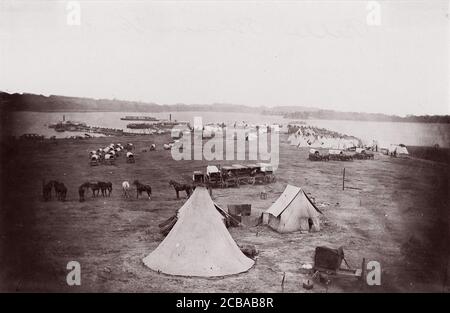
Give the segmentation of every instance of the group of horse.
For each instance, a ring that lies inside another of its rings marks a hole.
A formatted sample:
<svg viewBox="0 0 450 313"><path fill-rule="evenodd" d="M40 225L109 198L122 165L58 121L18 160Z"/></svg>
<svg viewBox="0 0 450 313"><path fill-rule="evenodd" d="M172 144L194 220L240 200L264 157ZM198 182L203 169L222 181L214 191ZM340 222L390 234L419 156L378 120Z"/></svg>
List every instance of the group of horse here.
<svg viewBox="0 0 450 313"><path fill-rule="evenodd" d="M67 193L67 187L62 183L55 180L52 180L48 182L43 181L43 195L44 201L48 201L51 200L52 196L52 190L54 189L56 197L57 200L61 201L65 201Z"/></svg>
<svg viewBox="0 0 450 313"><path fill-rule="evenodd" d="M79 197L79 201L81 202L85 201L85 197L84 196L86 191L90 189L92 192L92 197L97 197L100 195L100 191L102 196L103 197L110 197L110 196L112 192L112 183L110 182L105 182L100 181L96 182L86 182L80 185L78 189Z"/></svg>
<svg viewBox="0 0 450 313"><path fill-rule="evenodd" d="M136 198L140 198L138 197L144 192L146 192L149 199L150 200L151 199L152 189L150 185L143 184L141 183L137 180L136 180L132 183L136 188ZM124 181L123 183L122 181L122 188L123 192L122 196L126 197L124 198L128 198L130 197L130 193L131 187L129 182L128 181Z"/></svg>
<svg viewBox="0 0 450 313"><path fill-rule="evenodd" d="M85 182L78 187L79 201L82 202L86 201L85 195L90 189L93 198L101 196L104 197L110 197L113 189L112 182L95 181L97 182ZM130 198L131 194L131 186L135 186L136 190L136 198L138 199L143 193L147 194L149 200L151 199L152 193L152 189L150 185L141 183L139 180L134 180L132 184L127 181L122 181L122 196L125 198ZM57 199L61 201L65 201L67 193L67 189L65 185L57 181L52 180L47 183L43 182L43 195L44 201L50 201L52 189L54 188ZM185 184L179 183L173 180L170 180L168 185L173 187L176 193L177 200L179 196L180 191L185 191L188 198L196 187L189 184Z"/></svg>

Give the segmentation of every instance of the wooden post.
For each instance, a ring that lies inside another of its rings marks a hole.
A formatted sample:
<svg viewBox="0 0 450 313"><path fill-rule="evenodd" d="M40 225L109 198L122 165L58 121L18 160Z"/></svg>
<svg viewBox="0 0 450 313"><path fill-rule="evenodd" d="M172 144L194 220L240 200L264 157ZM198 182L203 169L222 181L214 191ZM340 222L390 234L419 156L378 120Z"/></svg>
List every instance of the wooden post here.
<svg viewBox="0 0 450 313"><path fill-rule="evenodd" d="M282 292L284 292L284 287L285 277L285 273L284 271L282 280L281 284Z"/></svg>
<svg viewBox="0 0 450 313"><path fill-rule="evenodd" d="M346 189L345 188L345 169L344 167L343 172L342 186L342 190Z"/></svg>

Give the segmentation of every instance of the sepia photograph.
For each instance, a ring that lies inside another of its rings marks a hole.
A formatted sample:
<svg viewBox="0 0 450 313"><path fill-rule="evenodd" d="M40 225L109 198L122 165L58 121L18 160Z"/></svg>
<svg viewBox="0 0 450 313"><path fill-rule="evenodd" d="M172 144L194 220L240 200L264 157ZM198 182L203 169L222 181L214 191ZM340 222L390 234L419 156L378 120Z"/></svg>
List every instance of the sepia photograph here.
<svg viewBox="0 0 450 313"><path fill-rule="evenodd" d="M75 1L55 0L0 0L0 293L169 293L174 297L167 307L198 310L275 309L282 305L276 294L313 293L450 293L450 1L438 0L350 0L240 0L133 0Z"/></svg>

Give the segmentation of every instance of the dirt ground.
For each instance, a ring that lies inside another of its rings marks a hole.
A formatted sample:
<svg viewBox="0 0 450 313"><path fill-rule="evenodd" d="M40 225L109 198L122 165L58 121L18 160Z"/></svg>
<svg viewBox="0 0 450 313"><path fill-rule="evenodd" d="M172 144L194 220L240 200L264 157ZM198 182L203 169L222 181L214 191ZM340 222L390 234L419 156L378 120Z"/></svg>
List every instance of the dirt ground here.
<svg viewBox="0 0 450 313"><path fill-rule="evenodd" d="M379 155L373 160L346 162L312 162L307 159L308 150L287 145L287 135L280 145L280 166L276 173L277 180L274 184L213 190L213 199L225 208L227 204L251 203L254 216L270 207L288 183L302 187L315 201L324 214L321 218L322 230L317 233L301 233L279 234L265 226L230 228L230 233L237 243L255 245L259 252L255 266L245 273L228 277L211 279L172 277L154 272L143 265L142 259L157 247L163 239L158 224L173 215L186 199L184 193L179 201L168 183L170 179L190 182L193 170L205 170L208 161L173 161L170 151L162 150L161 144L170 140L166 135L79 140L61 140L38 143L17 142L12 146L2 146L1 171L2 179L0 245L0 291L123 292L363 292L449 291L446 287L449 271L449 164L417 159L397 159ZM370 286L351 280L333 280L329 286L317 284L309 291L302 288L302 280L309 277L299 269L303 263L312 263L315 246L344 247L347 262L354 267L359 267L363 259L379 261L382 271L381 286ZM136 164L127 164L122 153L114 166L106 165L90 167L87 153L112 142L135 144ZM110 181L114 184L111 198L91 198L89 194L85 202L78 202L78 186L83 182L97 180ZM153 187L153 199L122 199L121 182L136 179ZM67 202L42 201L42 179L63 181L68 188ZM66 283L67 263L73 259L81 264L81 286L70 287ZM345 166L346 172L348 190L342 191L342 171ZM140 152L153 143L158 145L158 151ZM259 194L264 189L268 194L267 200L261 200ZM285 272L285 283L282 291L281 280Z"/></svg>

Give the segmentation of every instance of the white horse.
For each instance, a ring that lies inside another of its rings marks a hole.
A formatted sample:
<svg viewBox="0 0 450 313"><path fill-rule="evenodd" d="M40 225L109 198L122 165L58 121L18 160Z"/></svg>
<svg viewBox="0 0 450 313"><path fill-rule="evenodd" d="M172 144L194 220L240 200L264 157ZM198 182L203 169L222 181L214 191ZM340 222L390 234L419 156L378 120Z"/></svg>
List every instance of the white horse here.
<svg viewBox="0 0 450 313"><path fill-rule="evenodd" d="M123 192L123 196L126 198L130 197L129 196L130 185L128 181L123 181L122 186Z"/></svg>

